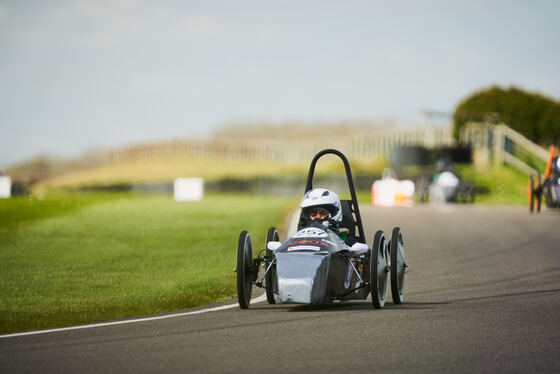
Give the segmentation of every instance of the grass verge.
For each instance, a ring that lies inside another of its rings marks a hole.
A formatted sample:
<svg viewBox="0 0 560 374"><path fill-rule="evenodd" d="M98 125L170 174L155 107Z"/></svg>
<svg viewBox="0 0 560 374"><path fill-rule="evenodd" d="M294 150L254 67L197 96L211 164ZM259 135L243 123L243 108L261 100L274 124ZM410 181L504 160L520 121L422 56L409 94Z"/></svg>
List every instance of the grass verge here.
<svg viewBox="0 0 560 374"><path fill-rule="evenodd" d="M291 164L269 161L260 161L204 158L193 158L191 159L172 159L132 161L118 164L109 164L95 168L62 175L37 183L32 188L33 194L37 196L50 193L57 190L70 190L83 187L117 185L122 184L138 184L169 183L178 177L201 177L208 181L214 181L228 178L239 179L248 179L260 177L307 176L309 163ZM344 166L336 156L328 155L317 164L316 175L325 175L333 173L344 174ZM352 161L353 175L360 173L381 173L386 164L386 160Z"/></svg>
<svg viewBox="0 0 560 374"><path fill-rule="evenodd" d="M527 204L527 189L528 177L523 173L507 165L501 166L489 166L475 167L471 165L457 165L456 169L461 177L474 182L476 192L475 203L493 204L514 205L523 205Z"/></svg>
<svg viewBox="0 0 560 374"><path fill-rule="evenodd" d="M178 203L166 195L111 194L89 193L48 197L44 201L16 198L0 202L0 333L5 333L77 324L182 309L232 297L236 294L234 273L237 239L240 231L247 230L251 233L254 251L264 246L265 229L273 224L281 229L284 218L291 206L286 199L237 195L208 195L200 202Z"/></svg>

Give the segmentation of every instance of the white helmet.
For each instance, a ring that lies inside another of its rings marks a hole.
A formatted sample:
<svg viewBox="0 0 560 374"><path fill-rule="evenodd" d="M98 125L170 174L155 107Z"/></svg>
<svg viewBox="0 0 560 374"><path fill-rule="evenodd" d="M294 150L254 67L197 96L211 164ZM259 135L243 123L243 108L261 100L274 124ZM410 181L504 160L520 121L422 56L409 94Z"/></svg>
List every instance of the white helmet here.
<svg viewBox="0 0 560 374"><path fill-rule="evenodd" d="M337 194L327 189L321 188L315 188L305 193L305 194L300 204L304 216L308 217L313 209L322 208L329 212L329 220L332 220L338 223L342 221L342 215L341 204Z"/></svg>

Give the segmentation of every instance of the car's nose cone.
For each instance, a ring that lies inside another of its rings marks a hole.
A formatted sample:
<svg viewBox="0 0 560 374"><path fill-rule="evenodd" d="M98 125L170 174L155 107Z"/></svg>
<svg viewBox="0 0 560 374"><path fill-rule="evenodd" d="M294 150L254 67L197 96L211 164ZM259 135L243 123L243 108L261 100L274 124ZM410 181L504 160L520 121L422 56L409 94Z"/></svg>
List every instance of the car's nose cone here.
<svg viewBox="0 0 560 374"><path fill-rule="evenodd" d="M309 303L314 304L323 303L325 299L330 257L329 253L297 252L289 252L285 253L278 253L276 256L277 263L276 267L277 271L279 297L282 302L289 303Z"/></svg>

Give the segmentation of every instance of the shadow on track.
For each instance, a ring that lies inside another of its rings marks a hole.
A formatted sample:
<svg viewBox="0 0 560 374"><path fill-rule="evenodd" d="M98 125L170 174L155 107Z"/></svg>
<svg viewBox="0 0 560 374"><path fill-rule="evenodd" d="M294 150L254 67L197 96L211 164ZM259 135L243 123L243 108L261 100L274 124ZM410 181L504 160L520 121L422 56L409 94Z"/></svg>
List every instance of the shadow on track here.
<svg viewBox="0 0 560 374"><path fill-rule="evenodd" d="M383 309L379 310L373 308L371 301L363 302L340 302L329 304L308 305L288 304L277 304L274 306L267 306L257 308L259 309L288 309L287 312L308 313L323 313L343 311L372 311L370 312L382 311ZM448 302L405 302L402 304L398 305L388 302L385 304L384 309L397 310L424 309L434 309L434 306L448 304Z"/></svg>
<svg viewBox="0 0 560 374"><path fill-rule="evenodd" d="M487 300L503 298L508 298L520 296L534 295L538 294L555 293L560 292L560 289L552 289L548 290L538 290L522 292L512 293L507 293L496 295L485 296L468 298L457 299L451 300L447 303L451 304L457 302L465 302L481 300Z"/></svg>
<svg viewBox="0 0 560 374"><path fill-rule="evenodd" d="M389 302L385 304L384 309L397 310L430 310L442 305L450 305L456 303L467 302L481 300L489 300L503 298L508 298L531 295L554 293L560 292L560 289L549 289L547 290L539 290L523 292L499 294L495 295L465 298L461 298L443 301L417 302L404 302L403 304L397 305ZM288 312L305 313L323 313L343 311L376 311L370 302L336 302L331 304L306 305L290 304L280 304L261 306L255 309L271 310L276 309L287 310Z"/></svg>

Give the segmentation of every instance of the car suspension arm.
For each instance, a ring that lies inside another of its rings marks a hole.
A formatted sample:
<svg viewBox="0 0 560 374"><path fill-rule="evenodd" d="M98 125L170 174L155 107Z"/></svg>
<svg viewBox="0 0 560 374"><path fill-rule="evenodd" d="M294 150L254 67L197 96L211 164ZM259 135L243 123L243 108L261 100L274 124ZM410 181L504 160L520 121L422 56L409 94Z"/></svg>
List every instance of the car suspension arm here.
<svg viewBox="0 0 560 374"><path fill-rule="evenodd" d="M273 265L275 264L276 260L274 257L273 260L270 262L263 275L255 281L255 285L259 287L263 287L263 281L265 278L267 274ZM258 260L258 264L260 264L265 258L264 256L259 256ZM258 265L257 264L257 269L258 267Z"/></svg>

